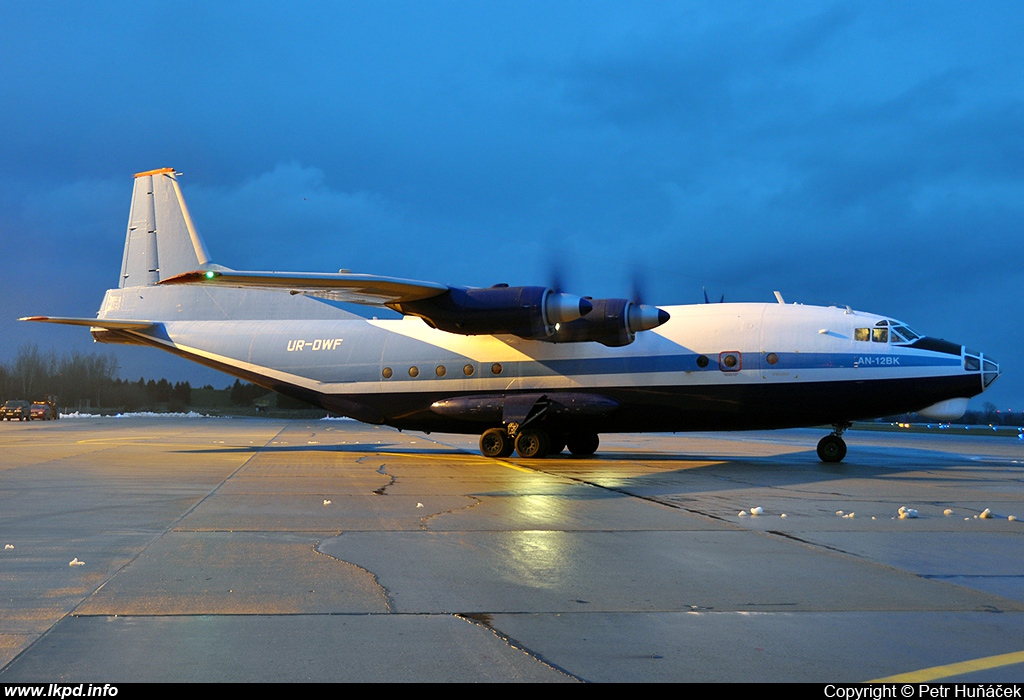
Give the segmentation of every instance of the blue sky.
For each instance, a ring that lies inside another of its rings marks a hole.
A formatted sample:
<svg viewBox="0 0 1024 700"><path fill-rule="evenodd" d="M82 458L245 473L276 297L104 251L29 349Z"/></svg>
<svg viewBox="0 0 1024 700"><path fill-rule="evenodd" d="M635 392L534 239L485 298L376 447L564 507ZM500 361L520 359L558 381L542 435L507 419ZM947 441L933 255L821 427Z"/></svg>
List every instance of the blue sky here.
<svg viewBox="0 0 1024 700"><path fill-rule="evenodd" d="M1024 354L1018 329L1024 254L1024 7L1016 3L856 2L763 3L421 2L303 3L7 3L0 29L0 330L7 362L26 341L45 348L114 351L126 374L229 383L230 379L150 350L93 345L83 331L14 323L23 314L92 315L119 271L133 172L168 166L177 168L194 218L215 261L240 269L352 270L470 285L546 283L557 267L565 288L591 296L624 296L638 278L650 303L697 303L707 291L733 301L772 301L776 288L790 301L843 305L893 316L924 332L990 352L1003 366L1004 376L976 402L1024 410Z"/></svg>

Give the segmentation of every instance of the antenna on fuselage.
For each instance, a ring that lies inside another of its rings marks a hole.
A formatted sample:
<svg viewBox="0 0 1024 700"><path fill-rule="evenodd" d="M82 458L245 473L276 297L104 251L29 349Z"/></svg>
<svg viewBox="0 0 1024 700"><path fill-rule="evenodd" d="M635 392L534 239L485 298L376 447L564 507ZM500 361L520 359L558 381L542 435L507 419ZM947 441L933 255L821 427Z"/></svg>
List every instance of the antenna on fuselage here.
<svg viewBox="0 0 1024 700"><path fill-rule="evenodd" d="M781 291L774 291L775 298L776 298L779 304L785 304L785 302L780 292Z"/></svg>

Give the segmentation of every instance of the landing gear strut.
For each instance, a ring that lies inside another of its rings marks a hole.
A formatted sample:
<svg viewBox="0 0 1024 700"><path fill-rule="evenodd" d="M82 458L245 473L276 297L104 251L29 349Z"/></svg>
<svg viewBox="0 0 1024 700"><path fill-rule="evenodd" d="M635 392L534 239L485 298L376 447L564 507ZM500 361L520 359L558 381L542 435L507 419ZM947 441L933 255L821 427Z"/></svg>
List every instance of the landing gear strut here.
<svg viewBox="0 0 1024 700"><path fill-rule="evenodd" d="M846 455L847 451L847 447L845 442L841 436L846 429L850 427L850 423L838 423L833 424L834 432L826 436L820 440L817 446L817 453L822 462L829 463L837 463L842 461Z"/></svg>

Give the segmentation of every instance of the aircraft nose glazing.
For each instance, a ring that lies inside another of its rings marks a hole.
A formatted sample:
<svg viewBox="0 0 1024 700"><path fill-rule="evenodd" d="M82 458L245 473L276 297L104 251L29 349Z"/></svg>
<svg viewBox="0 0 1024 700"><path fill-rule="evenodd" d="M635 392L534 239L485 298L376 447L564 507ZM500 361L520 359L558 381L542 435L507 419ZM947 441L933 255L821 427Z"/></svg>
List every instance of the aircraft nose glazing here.
<svg viewBox="0 0 1024 700"><path fill-rule="evenodd" d="M993 359L982 354L982 379L983 385L986 389L1000 374L999 364Z"/></svg>
<svg viewBox="0 0 1024 700"><path fill-rule="evenodd" d="M964 347L963 350L964 370L968 372L980 372L982 383L983 388L987 388L1001 373L998 362L983 353L974 351Z"/></svg>

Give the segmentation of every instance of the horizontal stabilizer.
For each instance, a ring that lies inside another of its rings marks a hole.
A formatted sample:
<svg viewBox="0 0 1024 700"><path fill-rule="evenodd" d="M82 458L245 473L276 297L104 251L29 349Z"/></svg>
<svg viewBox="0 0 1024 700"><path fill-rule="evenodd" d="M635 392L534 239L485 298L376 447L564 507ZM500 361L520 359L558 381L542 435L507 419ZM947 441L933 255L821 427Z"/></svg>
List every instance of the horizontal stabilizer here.
<svg viewBox="0 0 1024 700"><path fill-rule="evenodd" d="M43 316L30 316L17 319L21 321L27 321L42 322L114 330L130 330L141 331L153 328L158 322L88 318L58 317Z"/></svg>
<svg viewBox="0 0 1024 700"><path fill-rule="evenodd" d="M410 302L437 296L449 290L448 286L435 283L355 273L315 273L261 272L226 270L194 270L161 280L159 285L202 284L241 288L256 288L285 290L345 302L380 306L396 303Z"/></svg>

